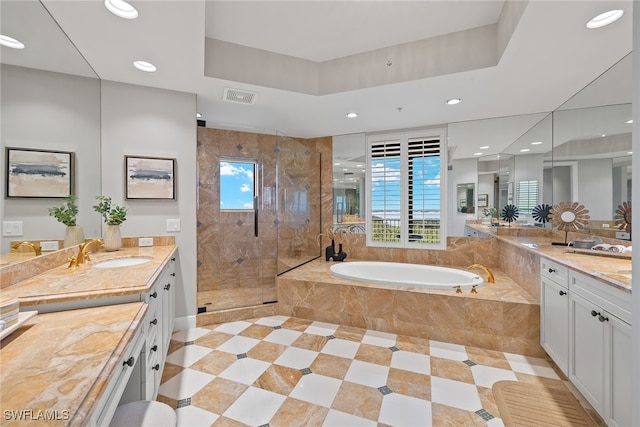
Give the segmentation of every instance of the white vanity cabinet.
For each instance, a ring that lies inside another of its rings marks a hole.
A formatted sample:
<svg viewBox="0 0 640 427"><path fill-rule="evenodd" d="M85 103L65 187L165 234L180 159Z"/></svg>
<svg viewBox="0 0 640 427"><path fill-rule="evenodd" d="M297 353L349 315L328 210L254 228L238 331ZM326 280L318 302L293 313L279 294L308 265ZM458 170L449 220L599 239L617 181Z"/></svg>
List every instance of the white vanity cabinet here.
<svg viewBox="0 0 640 427"><path fill-rule="evenodd" d="M142 358L144 364L143 369L142 388L143 400L155 400L158 390L173 328L175 313L175 258L172 258L158 278L145 298L149 308L145 323L147 330L145 346L143 350L145 354Z"/></svg>
<svg viewBox="0 0 640 427"><path fill-rule="evenodd" d="M541 326L540 331L541 345L554 361L563 373L567 374L569 357L569 299L568 268L549 260L542 258L540 263L541 291Z"/></svg>
<svg viewBox="0 0 640 427"><path fill-rule="evenodd" d="M149 292L144 295L144 300L148 305L143 327L144 334L143 339L143 345L140 350L137 364L120 402L122 404L140 400L155 400L157 396L163 369L168 350L175 317L175 258L172 258L167 264L154 283Z"/></svg>
<svg viewBox="0 0 640 427"><path fill-rule="evenodd" d="M571 270L569 274L569 379L602 417L608 426L631 426L631 300L629 294L600 282L593 278Z"/></svg>

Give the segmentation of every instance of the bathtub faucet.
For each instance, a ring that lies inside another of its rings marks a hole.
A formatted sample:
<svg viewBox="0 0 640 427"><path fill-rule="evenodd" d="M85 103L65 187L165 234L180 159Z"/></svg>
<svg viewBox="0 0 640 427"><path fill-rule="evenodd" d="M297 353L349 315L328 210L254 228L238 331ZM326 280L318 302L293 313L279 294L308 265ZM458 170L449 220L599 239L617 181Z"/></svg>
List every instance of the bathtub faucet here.
<svg viewBox="0 0 640 427"><path fill-rule="evenodd" d="M482 269L487 275L487 282L490 283L495 283L495 279L493 274L490 269L483 265L479 264L473 264L468 267L468 270L473 270L471 269L477 268Z"/></svg>

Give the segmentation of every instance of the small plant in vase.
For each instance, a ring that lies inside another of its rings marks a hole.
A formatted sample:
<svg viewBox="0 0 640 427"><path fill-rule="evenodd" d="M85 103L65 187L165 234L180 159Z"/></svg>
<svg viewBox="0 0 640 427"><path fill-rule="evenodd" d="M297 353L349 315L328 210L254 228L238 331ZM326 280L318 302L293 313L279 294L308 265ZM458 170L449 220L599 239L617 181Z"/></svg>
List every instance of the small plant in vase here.
<svg viewBox="0 0 640 427"><path fill-rule="evenodd" d="M77 217L79 210L76 203L77 199L77 195L70 195L64 199L64 202L61 206L49 208L49 215L55 217L55 219L66 226L64 242L64 247L70 247L84 242L85 240L83 228L77 225Z"/></svg>
<svg viewBox="0 0 640 427"><path fill-rule="evenodd" d="M94 210L99 213L100 213L106 226L103 238L105 251L115 251L120 249L122 245L120 227L121 224L126 220L127 208L122 207L112 203L111 197L103 196L95 196L99 203L93 206Z"/></svg>

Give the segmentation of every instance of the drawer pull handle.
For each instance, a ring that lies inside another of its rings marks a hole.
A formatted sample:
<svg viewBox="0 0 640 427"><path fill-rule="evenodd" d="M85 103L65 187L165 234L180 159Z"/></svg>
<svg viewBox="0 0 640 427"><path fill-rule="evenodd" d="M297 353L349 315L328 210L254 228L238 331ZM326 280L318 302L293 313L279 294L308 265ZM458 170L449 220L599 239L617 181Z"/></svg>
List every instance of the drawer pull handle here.
<svg viewBox="0 0 640 427"><path fill-rule="evenodd" d="M151 351L155 352L156 350L157 352L158 347L159 346L155 345L151 347L150 350Z"/></svg>
<svg viewBox="0 0 640 427"><path fill-rule="evenodd" d="M172 273L169 275L175 277L176 275L175 271L174 273Z"/></svg>
<svg viewBox="0 0 640 427"><path fill-rule="evenodd" d="M594 317L599 316L600 316L600 313L595 311L596 310L592 310L590 314Z"/></svg>
<svg viewBox="0 0 640 427"><path fill-rule="evenodd" d="M608 317L606 317L600 314L598 317L598 320L601 322L609 321Z"/></svg>
<svg viewBox="0 0 640 427"><path fill-rule="evenodd" d="M151 322L150 320L150 324L155 325L157 325L158 322L157 317L155 320L154 318Z"/></svg>
<svg viewBox="0 0 640 427"><path fill-rule="evenodd" d="M566 292L561 290L560 292L559 290L559 295L562 296L566 295L568 293Z"/></svg>
<svg viewBox="0 0 640 427"><path fill-rule="evenodd" d="M164 290L170 290L171 285L170 283L166 285L165 284Z"/></svg>
<svg viewBox="0 0 640 427"><path fill-rule="evenodd" d="M172 260L170 261L174 261L177 259L174 257L170 259Z"/></svg>
<svg viewBox="0 0 640 427"><path fill-rule="evenodd" d="M152 370L156 370L159 371L160 367L160 366L161 365L157 364L153 366L152 369Z"/></svg>
<svg viewBox="0 0 640 427"><path fill-rule="evenodd" d="M155 298L157 298L158 294L157 296L157 292L154 291L151 295L150 293L150 297Z"/></svg>
<svg viewBox="0 0 640 427"><path fill-rule="evenodd" d="M135 359L132 355L129 359L123 362L123 366L126 366L133 367L135 363Z"/></svg>
<svg viewBox="0 0 640 427"><path fill-rule="evenodd" d="M553 273L557 271L556 270L552 268L549 268L548 271L549 273Z"/></svg>

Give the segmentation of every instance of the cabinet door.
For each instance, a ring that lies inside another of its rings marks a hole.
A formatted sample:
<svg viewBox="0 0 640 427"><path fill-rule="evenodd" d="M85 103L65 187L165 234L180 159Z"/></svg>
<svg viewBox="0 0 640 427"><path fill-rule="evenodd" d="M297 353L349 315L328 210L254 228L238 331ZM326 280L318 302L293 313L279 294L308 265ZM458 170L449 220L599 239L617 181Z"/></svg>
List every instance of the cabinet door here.
<svg viewBox="0 0 640 427"><path fill-rule="evenodd" d="M598 320L603 311L597 306L572 292L570 296L570 335L571 339L570 346L570 373L569 377L571 381L585 397L598 413L603 414L604 409L605 353L605 322Z"/></svg>
<svg viewBox="0 0 640 427"><path fill-rule="evenodd" d="M569 299L567 289L552 281L543 277L541 283L541 345L562 371L563 373L567 374L569 355Z"/></svg>
<svg viewBox="0 0 640 427"><path fill-rule="evenodd" d="M631 326L625 322L607 313L609 360L607 364L609 367L609 380L606 384L609 386L605 422L610 426L628 426L632 425L632 392L631 375L632 365Z"/></svg>

